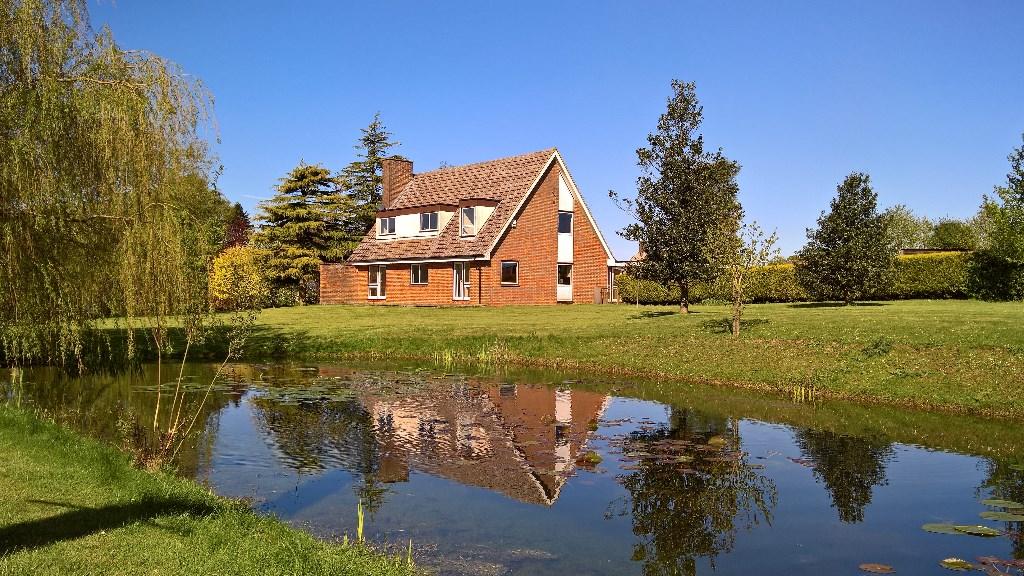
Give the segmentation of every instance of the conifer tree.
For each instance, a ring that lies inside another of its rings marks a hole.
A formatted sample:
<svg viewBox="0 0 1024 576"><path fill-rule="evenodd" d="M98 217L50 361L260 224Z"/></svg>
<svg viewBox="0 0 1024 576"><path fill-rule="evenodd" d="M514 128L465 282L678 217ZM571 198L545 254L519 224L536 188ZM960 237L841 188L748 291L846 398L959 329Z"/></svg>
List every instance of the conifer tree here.
<svg viewBox="0 0 1024 576"><path fill-rule="evenodd" d="M694 84L673 80L673 95L668 101L667 111L660 117L656 132L648 135L648 147L637 150L638 163L644 174L637 180L637 197L621 202L637 221L620 231L620 235L639 244L643 258L631 266L631 273L643 278L680 286L680 313L688 313L690 287L699 282L711 281L723 274L727 263L735 252L735 241L743 211L737 199L739 164L725 157L721 150L705 152L703 138L697 131L702 121L702 110L696 97ZM618 196L611 191L610 196L618 201Z"/></svg>
<svg viewBox="0 0 1024 576"><path fill-rule="evenodd" d="M352 201L352 216L344 225L349 244L346 248L345 257L351 252L366 233L374 224L376 212L379 208L382 196L382 170L381 159L388 156L388 151L400 143L391 140L392 136L381 121L378 112L366 128L361 129L362 133L355 147L357 151L357 159L348 165L339 176L342 188Z"/></svg>
<svg viewBox="0 0 1024 576"><path fill-rule="evenodd" d="M352 218L353 204L349 197L339 192L338 181L327 168L320 165L307 165L301 162L277 186L275 196L260 203L258 219L262 225L253 238L254 243L270 252L269 262L270 274L277 288L293 293L295 303L317 302L319 285L319 265L324 262L343 260L349 245L346 224Z"/></svg>
<svg viewBox="0 0 1024 576"><path fill-rule="evenodd" d="M808 241L798 254L796 262L796 275L799 282L811 295L820 300L836 299L847 304L866 297L882 288L889 279L895 260L897 249L888 230L889 219L877 211L877 195L871 187L869 176L863 173L851 173L837 188L837 195L831 202L830 212L820 215L817 229L807 229Z"/></svg>

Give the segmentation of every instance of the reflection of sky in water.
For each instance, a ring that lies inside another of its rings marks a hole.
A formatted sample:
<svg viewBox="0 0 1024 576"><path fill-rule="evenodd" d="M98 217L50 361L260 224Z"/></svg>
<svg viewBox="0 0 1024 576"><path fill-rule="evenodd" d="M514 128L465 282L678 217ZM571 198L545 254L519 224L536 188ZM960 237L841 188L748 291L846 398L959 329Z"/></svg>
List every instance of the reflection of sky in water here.
<svg viewBox="0 0 1024 576"><path fill-rule="evenodd" d="M987 482L996 482L1004 497L1024 497L1024 471L1012 471L999 462L1000 476L991 472L995 461L894 443L878 436L859 436L723 416L706 402L695 408L610 396L596 389L575 389L430 378L412 393L398 394L378 384L357 390L345 400L288 402L258 389L235 388L210 418L209 437L195 459L198 476L224 495L252 498L256 507L327 537L354 533L357 500L371 502L365 531L372 540L405 546L411 538L422 562L453 574L687 574L797 574L856 573L860 562L892 564L899 574L938 574L943 557L1013 556L1010 539L928 534L919 527L929 522L1006 526L979 518ZM594 467L580 460L590 450L604 459ZM327 374L352 376L343 369L322 369Z"/></svg>

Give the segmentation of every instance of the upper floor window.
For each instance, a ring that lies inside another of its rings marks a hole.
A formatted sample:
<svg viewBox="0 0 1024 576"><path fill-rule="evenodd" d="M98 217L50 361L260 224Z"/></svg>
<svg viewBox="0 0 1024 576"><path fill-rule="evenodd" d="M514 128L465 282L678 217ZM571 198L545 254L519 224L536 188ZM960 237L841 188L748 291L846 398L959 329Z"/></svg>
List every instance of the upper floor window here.
<svg viewBox="0 0 1024 576"><path fill-rule="evenodd" d="M438 212L428 212L424 213L420 213L420 231L436 231L438 228Z"/></svg>
<svg viewBox="0 0 1024 576"><path fill-rule="evenodd" d="M476 212L475 207L463 207L461 210L461 236L473 236L477 234L476 221Z"/></svg>
<svg viewBox="0 0 1024 576"><path fill-rule="evenodd" d="M379 235L391 235L395 234L395 217L394 216L390 217L383 217L379 219Z"/></svg>
<svg viewBox="0 0 1024 576"><path fill-rule="evenodd" d="M573 212L561 211L558 214L558 233L572 233L573 221Z"/></svg>

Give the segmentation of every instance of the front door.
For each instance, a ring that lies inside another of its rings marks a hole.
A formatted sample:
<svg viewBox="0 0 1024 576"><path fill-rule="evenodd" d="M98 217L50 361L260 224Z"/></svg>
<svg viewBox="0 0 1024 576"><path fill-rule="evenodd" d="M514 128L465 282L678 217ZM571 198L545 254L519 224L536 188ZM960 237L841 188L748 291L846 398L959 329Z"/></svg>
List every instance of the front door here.
<svg viewBox="0 0 1024 576"><path fill-rule="evenodd" d="M469 284L468 263L462 262L454 262L453 285L453 300L460 301L469 300Z"/></svg>
<svg viewBox="0 0 1024 576"><path fill-rule="evenodd" d="M558 264L557 269L557 292L556 296L558 302L573 302L572 274L573 264Z"/></svg>

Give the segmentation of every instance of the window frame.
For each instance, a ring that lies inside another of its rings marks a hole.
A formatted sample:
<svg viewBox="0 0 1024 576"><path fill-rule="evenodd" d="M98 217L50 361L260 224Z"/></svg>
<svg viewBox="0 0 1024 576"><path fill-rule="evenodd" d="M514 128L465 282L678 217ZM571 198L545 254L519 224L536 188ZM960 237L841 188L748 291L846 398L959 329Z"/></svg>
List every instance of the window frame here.
<svg viewBox="0 0 1024 576"><path fill-rule="evenodd" d="M439 230L439 215L438 211L432 211L430 212L425 212L419 213L420 227L420 232L434 232ZM424 227L424 217L427 217L428 226L432 217L433 220L433 227Z"/></svg>
<svg viewBox="0 0 1024 576"><path fill-rule="evenodd" d="M386 217L380 217L378 220L378 236L391 236L396 234L395 216L390 216ZM384 231L386 221L388 224L388 231Z"/></svg>
<svg viewBox="0 0 1024 576"><path fill-rule="evenodd" d="M573 263L558 263L556 267L556 286L572 286L573 267ZM561 281L562 277L561 271L562 267L569 267L568 279L568 283L563 284Z"/></svg>
<svg viewBox="0 0 1024 576"><path fill-rule="evenodd" d="M429 281L429 268L427 264L419 263L414 263L410 265L410 285L417 286L421 286L428 285ZM422 276L421 281L417 281L417 276L416 272L417 268Z"/></svg>
<svg viewBox="0 0 1024 576"><path fill-rule="evenodd" d="M460 227L460 237L472 237L477 235L477 230L478 230L476 222L476 206L465 206L460 208L460 219L459 223ZM467 211L472 214L471 220L472 232L467 234L466 220Z"/></svg>
<svg viewBox="0 0 1024 576"><path fill-rule="evenodd" d="M506 260L501 262L500 277L500 284L503 286L519 286L519 262L515 260ZM514 266L515 276L515 280L511 282L505 281L505 269L506 265L510 265Z"/></svg>
<svg viewBox="0 0 1024 576"><path fill-rule="evenodd" d="M367 298L370 300L386 300L386 272L387 266L382 264L368 266L367 271L368 275L367 280L368 294ZM374 294L375 289L377 293Z"/></svg>
<svg viewBox="0 0 1024 576"><path fill-rule="evenodd" d="M558 216L557 229L559 234L572 234L574 230L574 212L570 211L563 211L558 211ZM568 215L569 219L569 229L566 233L561 230L562 226L562 219L563 215Z"/></svg>

